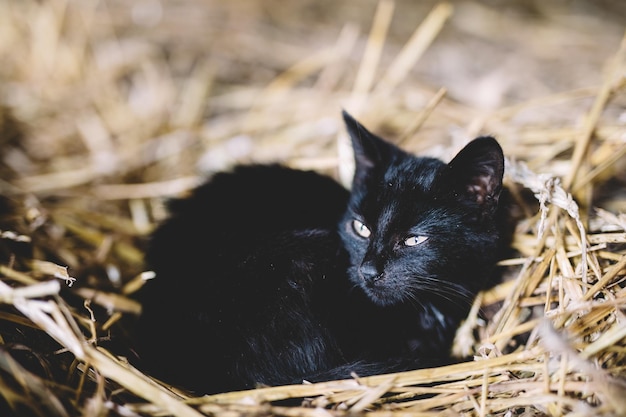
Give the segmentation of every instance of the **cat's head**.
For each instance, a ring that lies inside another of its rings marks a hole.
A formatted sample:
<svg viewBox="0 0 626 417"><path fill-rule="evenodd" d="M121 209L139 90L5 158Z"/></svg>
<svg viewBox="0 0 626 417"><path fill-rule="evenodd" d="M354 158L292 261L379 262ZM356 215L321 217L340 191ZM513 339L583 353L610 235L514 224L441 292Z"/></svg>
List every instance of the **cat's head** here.
<svg viewBox="0 0 626 417"><path fill-rule="evenodd" d="M499 235L495 220L504 169L504 160L501 147L493 137L479 137L468 144L447 164L437 159L413 156L371 133L344 111L344 118L352 141L355 157L355 170L350 201L339 230L351 260L349 271L351 281L363 290L370 299L382 306L405 304L425 305L437 298L450 303L462 303L466 308L481 288L496 260Z"/></svg>

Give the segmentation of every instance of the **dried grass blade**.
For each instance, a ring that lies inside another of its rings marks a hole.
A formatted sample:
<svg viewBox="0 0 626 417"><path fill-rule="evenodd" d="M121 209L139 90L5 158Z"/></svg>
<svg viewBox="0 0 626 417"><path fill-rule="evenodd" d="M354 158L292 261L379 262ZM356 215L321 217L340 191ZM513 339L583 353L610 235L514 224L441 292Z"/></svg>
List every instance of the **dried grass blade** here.
<svg viewBox="0 0 626 417"><path fill-rule="evenodd" d="M437 36L443 27L448 18L452 15L453 7L450 3L443 2L436 5L420 25L419 25L401 51L389 67L378 84L375 91L379 93L391 94L392 90L404 80L413 67Z"/></svg>
<svg viewBox="0 0 626 417"><path fill-rule="evenodd" d="M554 255L554 250L548 250L534 269L531 269L532 261L530 260L524 265L517 278L513 289L505 300L503 309L499 311L497 316L491 324L491 330L492 334L499 334L513 327L518 318L515 313L519 308L517 301L524 295L531 293L538 284L544 277ZM538 256L534 256L530 259L536 259Z"/></svg>
<svg viewBox="0 0 626 417"><path fill-rule="evenodd" d="M379 0L366 46L356 77L347 109L357 118L361 111L366 96L371 89L380 60L388 29L392 18L395 5L394 0ZM344 133L340 133L337 137L338 171L338 175L340 182L348 189L351 185L354 168L353 152L349 137Z"/></svg>
<svg viewBox="0 0 626 417"><path fill-rule="evenodd" d="M115 381L137 395L159 406L165 411L177 416L186 417L200 417L203 415L186 404L181 399L159 385L149 380L146 376L132 368L126 367L102 352L89 345L85 352L85 358L88 363L101 374L110 379Z"/></svg>
<svg viewBox="0 0 626 417"><path fill-rule="evenodd" d="M587 173L582 177L578 179L572 188L572 192L576 193L583 187L589 185L595 178L599 176L610 168L614 166L626 153L626 145L621 145L618 150L613 152L597 166Z"/></svg>
<svg viewBox="0 0 626 417"><path fill-rule="evenodd" d="M352 391L361 392L364 386L375 386L389 381L390 376L395 376L395 386L400 387L446 381L456 381L482 374L486 367L495 372L510 364L519 362L532 361L539 357L540 351L533 348L528 350L471 362L466 362L435 368L430 368L391 374L378 375L359 378L358 382L354 380L346 380L334 381L311 384L295 385L260 388L253 390L217 394L189 400L191 404L200 404L204 402L223 404L233 403L245 400L252 400L258 403L281 400L292 398L310 397L320 395L326 395L332 392Z"/></svg>
<svg viewBox="0 0 626 417"><path fill-rule="evenodd" d="M143 198L148 198L169 197L179 195L193 188L199 184L201 180L198 176L190 176L170 180L139 184L110 184L98 185L92 188L92 191L97 198L105 200L119 200Z"/></svg>
<svg viewBox="0 0 626 417"><path fill-rule="evenodd" d="M370 31L365 51L355 79L351 104L351 110L355 116L359 114L360 107L358 104L364 96L371 90L382 52L387 34L388 29L390 25L395 6L393 0L380 0L377 6L372 27Z"/></svg>
<svg viewBox="0 0 626 417"><path fill-rule="evenodd" d="M0 265L0 273L6 277L20 283L28 285L38 283L39 281L22 272L15 270L4 265Z"/></svg>
<svg viewBox="0 0 626 417"><path fill-rule="evenodd" d="M185 84L179 98L180 102L177 107L171 118L171 122L172 126L181 127L191 127L196 126L201 122L203 113L207 105L208 98L214 81L216 70L215 65L205 60L195 67L190 77Z"/></svg>
<svg viewBox="0 0 626 417"><path fill-rule="evenodd" d="M625 33L619 49L612 59L601 86L592 107L585 120L582 132L576 143L568 176L564 180L563 184L565 189L572 189L580 173L580 167L585 156L594 132L598 124L599 118L607 103L611 94L616 78L621 70L626 56L626 33Z"/></svg>
<svg viewBox="0 0 626 417"><path fill-rule="evenodd" d="M21 409L18 403L24 403L36 408L40 416L51 415L62 417L69 417L69 414L57 396L56 397L43 380L25 369L7 352L0 348L0 369L13 377L19 385L19 392L13 383L6 383L2 375L0 373L0 390L5 401L15 410Z"/></svg>
<svg viewBox="0 0 626 417"><path fill-rule="evenodd" d="M397 142L399 144L404 143L407 139L416 134L416 133L427 119L435 108L441 101L444 97L447 91L446 89L442 87L437 92L428 102L424 108L417 116L410 125L407 126L405 130L401 133Z"/></svg>
<svg viewBox="0 0 626 417"><path fill-rule="evenodd" d="M348 23L343 26L343 27L338 37L333 49L337 58L345 59L353 49L359 37L359 30L356 24ZM321 72L317 80L313 90L320 90L326 92L330 92L336 87L345 68L338 59L337 62L333 62L326 66Z"/></svg>
<svg viewBox="0 0 626 417"><path fill-rule="evenodd" d="M622 254L622 257L619 262L613 265L593 286L583 297L583 300L588 301L599 292L607 288L610 282L621 272L626 268L626 256Z"/></svg>
<svg viewBox="0 0 626 417"><path fill-rule="evenodd" d="M387 382L384 382L377 386L376 387L367 389L362 397L351 407L350 406L350 411L356 413L360 412L364 410L374 402L379 399L385 394L394 386L395 378L391 377Z"/></svg>

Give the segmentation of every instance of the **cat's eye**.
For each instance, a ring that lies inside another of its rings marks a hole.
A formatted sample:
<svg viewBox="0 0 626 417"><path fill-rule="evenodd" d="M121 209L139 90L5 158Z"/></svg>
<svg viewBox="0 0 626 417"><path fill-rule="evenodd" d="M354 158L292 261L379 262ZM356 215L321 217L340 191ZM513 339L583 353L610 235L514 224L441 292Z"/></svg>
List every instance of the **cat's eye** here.
<svg viewBox="0 0 626 417"><path fill-rule="evenodd" d="M352 222L352 227L355 233L359 236L366 239L370 237L371 233L370 229L363 223L361 221L354 219Z"/></svg>
<svg viewBox="0 0 626 417"><path fill-rule="evenodd" d="M418 236L411 236L405 239L403 243L405 246L409 247L416 246L422 243L428 239L428 237L426 236L422 236L416 235Z"/></svg>

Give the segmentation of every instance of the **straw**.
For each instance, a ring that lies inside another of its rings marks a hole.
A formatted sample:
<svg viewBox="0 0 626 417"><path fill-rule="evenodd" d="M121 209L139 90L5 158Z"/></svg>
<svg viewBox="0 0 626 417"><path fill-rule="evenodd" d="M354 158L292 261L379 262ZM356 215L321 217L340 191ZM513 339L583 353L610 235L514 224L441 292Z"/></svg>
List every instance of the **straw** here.
<svg viewBox="0 0 626 417"><path fill-rule="evenodd" d="M626 39L607 16L565 14L559 6L538 4L534 16L463 1L421 4L382 0L357 6L289 3L277 7L249 1L215 2L100 2L26 0L0 3L0 208L0 398L34 415L213 416L488 416L539 415L562 416L619 416L625 414L626 368L626 199L623 194L626 127L623 118ZM318 170L349 186L353 170L352 151L339 114L344 107L372 131L407 149L448 157L474 133L496 136L507 155L505 179L517 218L510 258L499 261L502 280L479 295L456 337L453 350L465 359L452 365L343 380L270 387L205 396L185 392L130 366L123 341L141 307L134 295L154 273L146 269L143 258L150 233L167 214L166 200L185 195L211 173L238 163L276 161L292 167ZM551 63L557 50L581 82L564 88L570 73L551 73L539 80L533 60L523 63L514 59L528 48ZM503 105L492 110L479 107L481 93L497 96ZM472 62L459 60L466 48L472 52ZM453 77L445 74L449 65L456 65ZM501 90L478 91L476 84Z"/></svg>

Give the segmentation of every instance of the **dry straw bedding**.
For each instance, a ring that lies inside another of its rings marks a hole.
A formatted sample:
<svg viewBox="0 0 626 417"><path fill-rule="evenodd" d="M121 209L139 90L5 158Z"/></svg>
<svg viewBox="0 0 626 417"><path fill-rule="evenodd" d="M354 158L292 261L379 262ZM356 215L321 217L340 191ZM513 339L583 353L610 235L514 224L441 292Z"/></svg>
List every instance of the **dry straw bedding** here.
<svg viewBox="0 0 626 417"><path fill-rule="evenodd" d="M158 40L138 38L130 31L113 30L120 17L120 4L57 1L0 2L0 86L4 106L0 114L2 214L0 220L0 392L5 401L25 415L273 415L296 416L363 414L387 416L416 415L626 415L626 327L625 321L626 219L620 212L626 133L623 117L626 42L597 70L600 83L485 112L446 97L445 86L438 90L411 79L410 72L455 12L451 4L437 4L393 55L383 60L394 3L381 0L366 31L346 23L335 40L296 60L293 50L260 54L279 69L271 82L258 82L242 65L225 77L204 50L163 53ZM426 151L447 159L470 137L484 131L498 136L508 156L506 180L520 204L520 220L514 235L515 257L503 261L504 283L480 295L457 338L455 350L476 360L445 367L316 384L267 388L195 398L153 380L132 367L107 343L140 308L131 295L151 273L142 267L142 252L148 232L163 215L163 198L183 193L200 181L201 172L251 160L278 160L295 167L315 169L344 180L350 176L350 152L339 121L339 108L346 107L372 129L414 151ZM278 401L288 399L302 399L300 405Z"/></svg>

